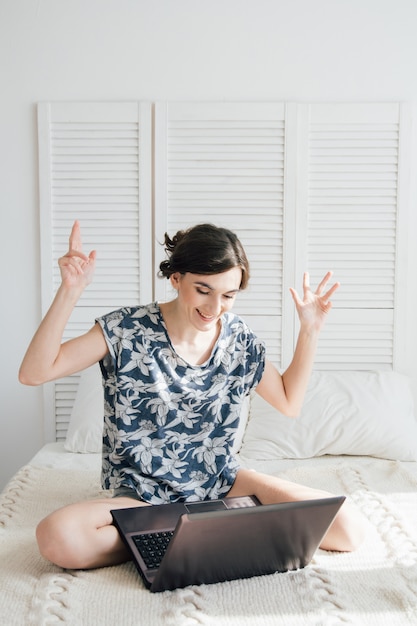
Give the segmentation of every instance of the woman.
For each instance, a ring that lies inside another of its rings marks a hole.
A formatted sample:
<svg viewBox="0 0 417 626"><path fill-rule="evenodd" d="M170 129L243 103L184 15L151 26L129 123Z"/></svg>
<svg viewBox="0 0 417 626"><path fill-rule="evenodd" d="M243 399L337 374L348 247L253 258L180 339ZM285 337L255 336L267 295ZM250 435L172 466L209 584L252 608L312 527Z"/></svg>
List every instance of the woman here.
<svg viewBox="0 0 417 626"><path fill-rule="evenodd" d="M86 334L62 344L62 336L68 319L82 292L92 279L96 258L95 250L87 256L82 251L79 222L75 222L70 236L68 253L59 260L62 281L52 304L30 344L21 366L19 377L23 384L36 385L71 374L99 362L103 374L105 398L102 477L104 487L114 489L115 498L82 502L64 507L45 518L37 527L37 540L43 556L63 568L93 568L122 562L129 558L111 518L110 510L180 500L199 500L255 494L263 504L323 497L328 493L288 482L279 478L240 468L231 451L243 401L253 389L285 415L297 416L301 408L312 367L319 333L331 305L330 299L338 287L337 283L326 291L331 272L326 275L314 293L309 287L308 276L304 275L303 298L291 290L300 321L300 331L292 362L282 376L266 358L264 345L240 318L230 312L238 292L246 287L249 277L249 265L241 243L232 231L205 224L179 232L171 239L165 234L167 260L160 264L161 275L168 278L178 295L170 302L121 309L100 318ZM346 501L323 540L321 548L342 551L354 550L363 537L361 517Z"/></svg>

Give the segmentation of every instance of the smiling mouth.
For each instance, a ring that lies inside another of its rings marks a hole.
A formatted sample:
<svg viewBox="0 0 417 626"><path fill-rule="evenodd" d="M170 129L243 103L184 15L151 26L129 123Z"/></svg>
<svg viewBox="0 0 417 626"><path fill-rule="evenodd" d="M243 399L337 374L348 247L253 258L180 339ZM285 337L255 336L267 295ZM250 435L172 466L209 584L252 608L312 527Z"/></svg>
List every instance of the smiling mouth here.
<svg viewBox="0 0 417 626"><path fill-rule="evenodd" d="M213 316L207 316L202 313L199 309L196 309L199 315L204 321L208 322L213 320L216 318Z"/></svg>

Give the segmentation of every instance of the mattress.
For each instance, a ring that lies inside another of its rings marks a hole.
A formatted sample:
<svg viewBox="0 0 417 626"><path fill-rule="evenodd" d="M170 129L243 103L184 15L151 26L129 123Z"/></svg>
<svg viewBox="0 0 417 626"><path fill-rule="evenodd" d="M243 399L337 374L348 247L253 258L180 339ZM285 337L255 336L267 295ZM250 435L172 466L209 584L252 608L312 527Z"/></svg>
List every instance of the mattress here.
<svg viewBox="0 0 417 626"><path fill-rule="evenodd" d="M242 465L336 493L343 493L353 500L368 520L367 536L361 547L354 553L332 553L318 550L309 566L302 570L210 585L195 586L154 595L145 589L132 563L89 571L64 570L46 561L39 555L35 539L35 528L38 521L52 510L78 500L103 496L100 485L100 454L71 454L60 444L48 444L14 476L0 496L0 544L1 622L10 626L36 626L60 623L85 626L101 624L187 626L194 624L224 626L321 625L350 624L383 626L417 624L417 463L356 456L325 456L308 459L254 461L241 458Z"/></svg>

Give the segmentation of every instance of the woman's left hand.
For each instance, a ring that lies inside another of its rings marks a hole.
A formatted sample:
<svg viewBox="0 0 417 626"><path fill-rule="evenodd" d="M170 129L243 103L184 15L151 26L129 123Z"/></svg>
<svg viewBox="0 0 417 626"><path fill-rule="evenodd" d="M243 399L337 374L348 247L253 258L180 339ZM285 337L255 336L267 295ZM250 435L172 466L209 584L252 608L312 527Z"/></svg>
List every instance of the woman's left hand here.
<svg viewBox="0 0 417 626"><path fill-rule="evenodd" d="M299 317L301 326L305 328L310 328L320 330L324 323L327 314L330 310L332 306L331 298L340 285L337 281L332 287L325 292L326 286L332 275L332 271L328 271L314 292L310 288L308 272L304 273L303 282L303 298L301 299L295 289L290 288Z"/></svg>

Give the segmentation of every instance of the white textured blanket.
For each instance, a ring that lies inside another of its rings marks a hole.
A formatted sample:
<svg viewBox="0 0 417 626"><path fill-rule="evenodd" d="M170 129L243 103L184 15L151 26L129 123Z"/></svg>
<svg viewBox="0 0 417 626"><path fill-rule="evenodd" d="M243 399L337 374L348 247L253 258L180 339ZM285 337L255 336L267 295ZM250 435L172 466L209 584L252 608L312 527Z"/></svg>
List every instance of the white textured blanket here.
<svg viewBox="0 0 417 626"><path fill-rule="evenodd" d="M155 594L146 591L132 564L91 571L65 571L43 560L38 553L34 535L36 523L51 510L73 501L97 496L100 492L98 472L92 471L51 470L30 466L24 467L9 484L0 499L0 623L9 626L45 626L59 623L84 626L110 625L177 626L205 625L222 626L288 626L353 624L383 626L417 624L417 465L365 458L346 458L336 457L301 461L285 470L282 463L264 462L258 464L255 469L283 475L294 481L350 495L369 519L369 533L363 546L353 554L340 554L318 551L311 565L301 571Z"/></svg>

